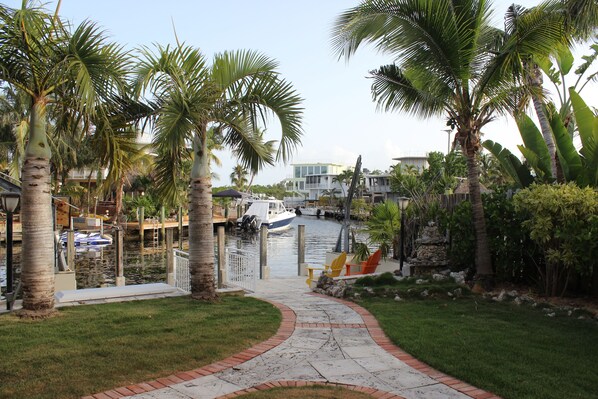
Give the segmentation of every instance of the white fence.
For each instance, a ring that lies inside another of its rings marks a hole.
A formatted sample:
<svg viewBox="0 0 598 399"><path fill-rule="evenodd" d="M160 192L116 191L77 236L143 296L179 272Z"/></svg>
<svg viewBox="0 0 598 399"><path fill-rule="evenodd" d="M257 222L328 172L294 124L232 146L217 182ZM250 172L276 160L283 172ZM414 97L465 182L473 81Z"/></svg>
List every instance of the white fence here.
<svg viewBox="0 0 598 399"><path fill-rule="evenodd" d="M227 285L233 285L242 288L247 291L254 292L256 288L256 283L258 276L259 265L257 261L258 257L256 253L249 251L238 249L233 249L227 248L226 253Z"/></svg>
<svg viewBox="0 0 598 399"><path fill-rule="evenodd" d="M244 290L254 292L255 290L259 267L257 254L253 252L236 249L226 249L226 255L225 266L227 270L227 278L225 285L243 288ZM191 292L189 262L189 253L179 250L173 249L174 264L175 286L187 292ZM215 266L215 281L217 281L217 269Z"/></svg>

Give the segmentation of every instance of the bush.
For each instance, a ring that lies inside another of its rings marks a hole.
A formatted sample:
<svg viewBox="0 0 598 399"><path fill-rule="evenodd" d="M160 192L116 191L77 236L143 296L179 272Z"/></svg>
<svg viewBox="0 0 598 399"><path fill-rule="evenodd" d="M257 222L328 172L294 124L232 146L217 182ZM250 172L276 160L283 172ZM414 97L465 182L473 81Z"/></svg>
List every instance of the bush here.
<svg viewBox="0 0 598 399"><path fill-rule="evenodd" d="M533 185L519 192L514 198L515 209L521 213L526 219L522 225L533 241L540 247L546 264L540 270L540 277L544 293L548 295L561 295L566 289L570 279L575 273L589 281L594 269L598 252L598 192L591 188L581 188L572 183L565 185Z"/></svg>

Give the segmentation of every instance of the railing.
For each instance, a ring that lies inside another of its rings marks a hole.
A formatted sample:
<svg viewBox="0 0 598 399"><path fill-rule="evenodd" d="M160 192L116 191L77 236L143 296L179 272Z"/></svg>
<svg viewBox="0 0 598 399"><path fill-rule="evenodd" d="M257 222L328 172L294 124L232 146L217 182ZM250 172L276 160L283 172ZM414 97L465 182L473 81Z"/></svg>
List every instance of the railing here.
<svg viewBox="0 0 598 399"><path fill-rule="evenodd" d="M239 249L227 249L226 254L226 260L227 278L226 285L236 286L248 291L255 292L258 271L257 254L253 252ZM173 249L175 286L187 292L191 291L189 263L189 253L179 250ZM215 266L215 281L217 281L217 270Z"/></svg>
<svg viewBox="0 0 598 399"><path fill-rule="evenodd" d="M175 287L187 292L191 291L190 275L189 264L189 253L179 250L173 249L175 283Z"/></svg>
<svg viewBox="0 0 598 399"><path fill-rule="evenodd" d="M256 288L257 275L258 271L257 254L253 252L239 249L232 249L228 248L226 251L227 285L233 285L242 288L247 291L254 292Z"/></svg>

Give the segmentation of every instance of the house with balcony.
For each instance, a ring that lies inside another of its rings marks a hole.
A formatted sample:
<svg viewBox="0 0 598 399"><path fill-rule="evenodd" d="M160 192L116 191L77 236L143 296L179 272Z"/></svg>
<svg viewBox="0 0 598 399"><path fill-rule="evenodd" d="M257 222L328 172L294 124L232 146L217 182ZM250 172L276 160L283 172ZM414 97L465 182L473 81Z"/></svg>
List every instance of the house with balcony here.
<svg viewBox="0 0 598 399"><path fill-rule="evenodd" d="M369 203L380 203L389 200L396 200L396 193L392 192L390 183L391 175L387 173L381 174L364 174L364 181L366 192L362 195Z"/></svg>
<svg viewBox="0 0 598 399"><path fill-rule="evenodd" d="M416 168L419 173L423 172L428 166L427 158L428 159L427 155L422 156L405 156L392 159L396 161L403 167L410 166Z"/></svg>
<svg viewBox="0 0 598 399"><path fill-rule="evenodd" d="M312 201L316 201L325 194L334 189L337 197L344 196L343 192L346 192L347 188L340 185L341 184L332 180L349 167L343 165L330 163L302 163L300 164L292 164L293 172L292 178L286 178L286 190L302 196L305 200Z"/></svg>

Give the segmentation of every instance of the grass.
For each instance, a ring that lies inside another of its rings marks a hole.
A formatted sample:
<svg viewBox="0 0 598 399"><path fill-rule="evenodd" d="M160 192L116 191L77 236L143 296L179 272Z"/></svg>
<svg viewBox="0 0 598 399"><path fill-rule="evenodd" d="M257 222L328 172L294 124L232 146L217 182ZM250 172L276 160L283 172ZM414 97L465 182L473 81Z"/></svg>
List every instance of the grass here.
<svg viewBox="0 0 598 399"><path fill-rule="evenodd" d="M314 399L370 399L373 397L367 394L339 387L319 386L307 386L309 387L287 388L275 388L267 390L263 390L239 396L242 399L277 399L281 398L290 399L303 399L307 398Z"/></svg>
<svg viewBox="0 0 598 399"><path fill-rule="evenodd" d="M23 321L12 315L0 316L0 373L2 380L0 391L0 398L75 398L196 368L226 358L270 337L276 332L281 320L280 312L273 305L250 298L224 298L219 302L210 304L192 300L188 297L173 298L65 308L60 309L60 316L44 321Z"/></svg>
<svg viewBox="0 0 598 399"><path fill-rule="evenodd" d="M592 320L580 320L568 317L549 318L541 309L509 303L497 303L478 298L450 299L412 299L396 302L392 298L366 298L358 302L375 316L391 340L412 355L439 370L507 399L598 398L598 376L596 363L598 359L598 323Z"/></svg>

